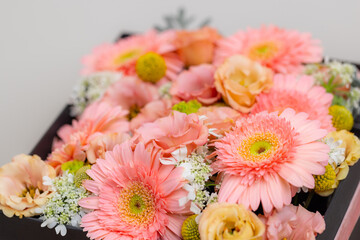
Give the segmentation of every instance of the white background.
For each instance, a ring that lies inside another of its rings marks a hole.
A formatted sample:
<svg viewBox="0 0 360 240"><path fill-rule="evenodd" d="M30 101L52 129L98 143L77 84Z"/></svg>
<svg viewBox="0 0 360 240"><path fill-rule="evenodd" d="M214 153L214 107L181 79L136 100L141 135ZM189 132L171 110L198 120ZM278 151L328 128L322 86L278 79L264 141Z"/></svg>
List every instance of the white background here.
<svg viewBox="0 0 360 240"><path fill-rule="evenodd" d="M311 32L315 38L322 39L326 55L360 62L360 0L263 0L233 1L223 0L219 1L199 0L186 1L164 0L130 1L108 0L0 0L0 124L0 165L10 161L12 156L18 153L28 153L44 133L68 100L72 87L79 78L81 67L81 57L91 51L93 47L104 42L111 42L122 31L142 32L151 27L156 23L162 23L162 15L169 13L174 13L179 6L185 6L189 14L195 14L199 20L212 16L212 25L220 29L223 34L228 35L245 26L258 27L262 24L272 23L287 28Z"/></svg>

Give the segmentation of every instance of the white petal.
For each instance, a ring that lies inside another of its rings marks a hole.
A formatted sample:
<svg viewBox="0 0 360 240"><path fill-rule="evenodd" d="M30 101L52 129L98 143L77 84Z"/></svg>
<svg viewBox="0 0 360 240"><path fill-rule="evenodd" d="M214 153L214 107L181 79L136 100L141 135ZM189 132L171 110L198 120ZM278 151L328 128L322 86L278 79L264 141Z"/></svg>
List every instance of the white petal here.
<svg viewBox="0 0 360 240"><path fill-rule="evenodd" d="M182 197L184 198L179 199L179 206L183 206L188 202L188 198L186 197Z"/></svg>

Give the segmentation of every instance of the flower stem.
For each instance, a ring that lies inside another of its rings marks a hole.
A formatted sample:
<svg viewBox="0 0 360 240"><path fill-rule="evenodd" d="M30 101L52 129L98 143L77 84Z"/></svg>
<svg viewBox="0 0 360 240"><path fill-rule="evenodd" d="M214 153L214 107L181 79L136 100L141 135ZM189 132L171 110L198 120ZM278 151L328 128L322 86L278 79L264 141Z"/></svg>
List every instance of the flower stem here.
<svg viewBox="0 0 360 240"><path fill-rule="evenodd" d="M306 208L306 210L309 206L314 195L314 191L309 191L309 194L304 204L304 208Z"/></svg>

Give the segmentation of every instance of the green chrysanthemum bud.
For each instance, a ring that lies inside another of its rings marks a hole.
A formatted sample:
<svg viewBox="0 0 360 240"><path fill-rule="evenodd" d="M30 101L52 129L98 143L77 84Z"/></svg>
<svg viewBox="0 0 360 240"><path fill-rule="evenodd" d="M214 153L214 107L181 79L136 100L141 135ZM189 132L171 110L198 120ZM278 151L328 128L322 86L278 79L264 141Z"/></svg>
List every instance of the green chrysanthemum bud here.
<svg viewBox="0 0 360 240"><path fill-rule="evenodd" d="M165 76L167 67L164 58L158 54L151 52L150 52L141 56L137 61L135 68L136 68L136 72L140 79L147 82L155 83Z"/></svg>
<svg viewBox="0 0 360 240"><path fill-rule="evenodd" d="M195 218L198 216L196 215L192 215L185 220L182 226L181 233L184 240L200 240L200 234L198 229L198 225L195 220Z"/></svg>
<svg viewBox="0 0 360 240"><path fill-rule="evenodd" d="M73 160L74 161L69 161L64 163L61 165L61 169L64 171L68 171L69 173L74 174L82 167L84 166L84 162L83 161Z"/></svg>
<svg viewBox="0 0 360 240"><path fill-rule="evenodd" d="M353 116L349 110L343 106L338 105L334 105L329 108L329 113L332 117L332 121L333 125L336 129L337 130L346 130L350 131L352 129L354 122Z"/></svg>
<svg viewBox="0 0 360 240"><path fill-rule="evenodd" d="M90 165L86 165L86 166L81 167L76 173L74 177L74 182L76 186L76 187L80 187L81 186L83 181L86 180L91 180L91 179L87 173L85 172L89 169L91 169L91 167Z"/></svg>
<svg viewBox="0 0 360 240"><path fill-rule="evenodd" d="M172 109L177 111L182 112L187 114L196 113L202 105L196 100L191 100L187 102L183 101L176 104L172 107Z"/></svg>
<svg viewBox="0 0 360 240"><path fill-rule="evenodd" d="M331 189L335 182L336 176L335 170L333 168L329 163L325 168L325 173L322 175L316 175L314 176L315 182L315 191L320 191L318 192L326 191Z"/></svg>

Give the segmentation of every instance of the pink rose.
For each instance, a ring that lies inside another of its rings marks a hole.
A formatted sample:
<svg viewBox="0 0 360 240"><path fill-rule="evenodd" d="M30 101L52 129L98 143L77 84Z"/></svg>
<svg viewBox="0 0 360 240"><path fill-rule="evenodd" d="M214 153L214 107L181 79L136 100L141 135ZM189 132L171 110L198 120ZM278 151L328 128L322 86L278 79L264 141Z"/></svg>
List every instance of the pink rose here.
<svg viewBox="0 0 360 240"><path fill-rule="evenodd" d="M163 154L169 154L181 147L186 146L189 154L191 152L198 146L202 146L207 142L208 134L208 129L199 118L196 114L192 114L188 115L174 110L169 116L159 119L152 123L146 123L135 131L136 134L134 138L146 144L151 144L163 150Z"/></svg>
<svg viewBox="0 0 360 240"><path fill-rule="evenodd" d="M221 97L220 93L218 93L215 87L214 82L215 67L207 64L203 64L198 66L190 67L190 69L182 72L179 76L174 82L170 91L171 94L181 100L185 100L186 101L194 99L205 105L210 105L218 101Z"/></svg>
<svg viewBox="0 0 360 240"><path fill-rule="evenodd" d="M133 131L138 128L145 123L152 122L158 119L169 115L171 111L171 101L163 100L157 100L151 102L147 104L141 109L139 114L134 118L131 120L130 125L130 129Z"/></svg>

